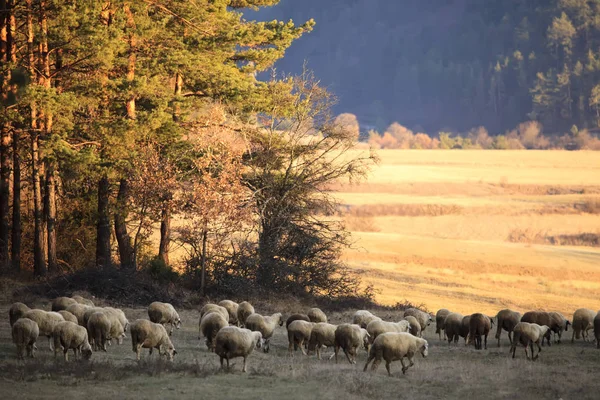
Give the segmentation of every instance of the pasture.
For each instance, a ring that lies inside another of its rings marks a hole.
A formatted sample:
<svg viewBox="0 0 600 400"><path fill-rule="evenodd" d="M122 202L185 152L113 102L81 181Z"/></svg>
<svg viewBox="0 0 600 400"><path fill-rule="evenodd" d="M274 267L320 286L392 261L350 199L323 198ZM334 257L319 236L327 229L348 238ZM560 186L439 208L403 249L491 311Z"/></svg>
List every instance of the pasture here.
<svg viewBox="0 0 600 400"><path fill-rule="evenodd" d="M333 188L344 207L346 225L353 235L354 247L345 253L345 259L355 270L362 273L364 281L379 291L376 298L380 303L393 304L407 300L434 310L443 307L467 313L479 311L491 313L506 307L523 311L535 309L554 310L569 314L579 307L600 308L600 156L597 152L453 150L382 150L378 152L381 162L373 168L367 180L357 185L340 184Z"/></svg>
<svg viewBox="0 0 600 400"><path fill-rule="evenodd" d="M537 362L527 361L522 348L518 348L516 359L509 358L509 343L504 331L500 349L491 332L487 350L476 351L472 346L465 348L463 339L456 345L438 341L433 324L424 333L430 345L429 358L415 358L415 366L402 376L400 362L392 363L392 377L388 377L383 364L376 373L361 371L367 358L364 349L359 350L357 365L350 365L342 355L338 364L327 359L331 351L325 351L323 361L317 361L315 354L305 358L298 350L292 358L288 354L285 327L278 327L269 354L256 350L249 356L248 373L241 373L242 359L236 359L231 372L220 371L218 356L207 351L203 340L198 339L198 312L194 310L180 311L183 327L173 333L172 340L178 352L173 363L159 360L155 352L151 358L144 349L142 361L136 362L129 336L121 346L113 345L105 352L94 353L90 362L80 361L63 362L61 355L56 360L49 349L45 338L39 338L37 357L33 360L17 361L11 340L7 315L8 305L2 305L0 325L0 390L4 399L79 398L110 399L216 398L227 399L340 399L404 398L409 399L447 398L540 399L596 399L600 386L597 375L600 352L593 344L580 341L570 344L570 331L566 333L562 344L544 348ZM330 323L350 322L352 312L330 314ZM136 318L147 318L146 309L124 309L131 322ZM383 318L395 320L398 316L394 312L379 313ZM273 309L260 308L261 313L270 313ZM285 310L287 315L304 309ZM49 310L48 303L35 305Z"/></svg>

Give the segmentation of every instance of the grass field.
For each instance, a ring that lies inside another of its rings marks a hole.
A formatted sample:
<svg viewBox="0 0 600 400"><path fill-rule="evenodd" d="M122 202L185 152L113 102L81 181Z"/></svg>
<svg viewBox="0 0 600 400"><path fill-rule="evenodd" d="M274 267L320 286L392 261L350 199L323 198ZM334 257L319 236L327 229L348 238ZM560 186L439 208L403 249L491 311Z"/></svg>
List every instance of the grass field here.
<svg viewBox="0 0 600 400"><path fill-rule="evenodd" d="M155 352L151 358L144 349L142 361L137 362L128 337L122 346L110 346L107 353L95 353L90 362L72 361L64 363L61 356L55 360L44 337L38 340L37 359L17 362L11 341L8 318L0 318L0 391L3 399L45 399L50 398L73 399L85 398L100 399L163 399L167 398L190 399L206 398L231 399L373 399L377 398L440 399L488 398L493 399L597 399L600 383L597 378L599 351L590 343L576 342L571 345L568 331L566 343L544 348L537 362L526 361L522 348L518 348L516 360L509 357L509 342L504 332L500 349L491 333L487 350L477 351L460 343L456 345L438 341L432 325L424 333L430 345L429 358L415 358L415 366L402 376L400 362L392 363L392 377L388 377L383 364L376 373L361 371L367 358L364 349L359 351L357 365L349 365L342 354L339 364L327 359L331 351L325 351L323 361L317 361L316 356L304 357L299 351L293 358L288 355L285 327L277 328L269 354L255 351L249 358L248 373L241 373L242 359L236 359L232 372L220 372L218 356L207 351L203 340L198 340L198 311L182 311L183 327L173 333L172 340L178 352L173 363L159 361ZM130 320L147 317L144 309L124 309ZM351 321L351 312L330 315L330 322L337 323ZM396 313L382 313L385 319L397 319ZM5 317L9 306L1 305L0 312ZM49 310L49 303L35 305ZM256 309L263 314L274 310Z"/></svg>
<svg viewBox="0 0 600 400"><path fill-rule="evenodd" d="M363 278L378 290L377 300L387 305L406 299L434 310L443 307L465 313L479 312L494 313L505 306L524 311L532 309L558 310L568 315L581 306L600 310L600 155L594 152L541 151L383 150L378 152L381 162L374 168L366 181L358 185L340 185L334 188L346 211L345 219L355 241L354 248L346 252L345 258L352 267L364 273Z"/></svg>

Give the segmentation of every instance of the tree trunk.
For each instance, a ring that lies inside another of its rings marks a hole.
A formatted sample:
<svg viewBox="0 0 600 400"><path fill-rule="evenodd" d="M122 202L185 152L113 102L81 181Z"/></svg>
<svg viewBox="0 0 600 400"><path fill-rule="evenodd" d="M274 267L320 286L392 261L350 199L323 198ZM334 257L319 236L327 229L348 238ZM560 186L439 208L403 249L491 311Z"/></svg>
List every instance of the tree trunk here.
<svg viewBox="0 0 600 400"><path fill-rule="evenodd" d="M201 265L201 283L200 288L201 296L205 296L206 276L206 258L207 236L207 232L206 230L203 232L202 241Z"/></svg>
<svg viewBox="0 0 600 400"><path fill-rule="evenodd" d="M127 203L129 195L128 183L126 179L121 179L117 196L117 207L114 214L115 234L118 244L121 268L130 269L134 267L133 252L131 241L131 239L127 230L126 219L128 214Z"/></svg>
<svg viewBox="0 0 600 400"><path fill-rule="evenodd" d="M41 187L39 165L39 135L34 131L32 134L32 143L31 147L32 155L32 176L33 186L34 208L34 275L39 276L45 276L47 271L45 256L45 245L42 215L42 202Z"/></svg>
<svg viewBox="0 0 600 400"><path fill-rule="evenodd" d="M13 199L12 222L11 252L12 266L13 270L18 271L20 270L21 237L21 171L20 166L19 143L20 136L17 132L13 132Z"/></svg>
<svg viewBox="0 0 600 400"><path fill-rule="evenodd" d="M96 266L100 268L111 266L110 228L109 207L109 202L110 190L108 177L105 174L99 181L98 185L97 230L96 261Z"/></svg>
<svg viewBox="0 0 600 400"><path fill-rule="evenodd" d="M45 214L47 233L48 269L51 274L58 272L58 265L56 253L56 187L55 172L51 165L48 166L46 170L45 201Z"/></svg>
<svg viewBox="0 0 600 400"><path fill-rule="evenodd" d="M9 263L9 243L10 221L9 215L10 189L10 174L11 166L10 151L11 131L10 122L5 122L2 127L0 138L0 270L7 270Z"/></svg>
<svg viewBox="0 0 600 400"><path fill-rule="evenodd" d="M169 265L169 255L170 237L171 207L169 202L165 202L162 209L161 214L160 238L159 251L159 258L163 261L165 265Z"/></svg>
<svg viewBox="0 0 600 400"><path fill-rule="evenodd" d="M276 283L276 266L275 253L278 246L277 245L278 240L273 229L263 224L262 230L259 234L258 247L259 263L256 276L259 284L264 287L273 287Z"/></svg>
<svg viewBox="0 0 600 400"><path fill-rule="evenodd" d="M131 83L135 78L136 56L137 58L136 50L137 38L136 40L135 32L136 26L134 16L130 9L130 5L126 2L123 7L126 17L126 21L127 29L130 30L128 41L129 48L128 53L127 80ZM135 94L132 94L130 98L128 99L126 104L127 116L129 119L136 120L136 105Z"/></svg>

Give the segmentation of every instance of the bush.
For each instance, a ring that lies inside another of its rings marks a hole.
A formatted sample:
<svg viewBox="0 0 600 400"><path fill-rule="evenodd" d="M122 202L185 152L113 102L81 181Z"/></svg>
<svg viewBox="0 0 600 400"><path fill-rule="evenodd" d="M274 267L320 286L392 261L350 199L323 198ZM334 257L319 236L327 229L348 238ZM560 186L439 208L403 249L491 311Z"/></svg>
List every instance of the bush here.
<svg viewBox="0 0 600 400"><path fill-rule="evenodd" d="M143 268L147 274L157 281L161 283L172 283L176 282L180 278L179 274L170 267L171 266L166 265L162 259L157 256L149 261L145 267Z"/></svg>

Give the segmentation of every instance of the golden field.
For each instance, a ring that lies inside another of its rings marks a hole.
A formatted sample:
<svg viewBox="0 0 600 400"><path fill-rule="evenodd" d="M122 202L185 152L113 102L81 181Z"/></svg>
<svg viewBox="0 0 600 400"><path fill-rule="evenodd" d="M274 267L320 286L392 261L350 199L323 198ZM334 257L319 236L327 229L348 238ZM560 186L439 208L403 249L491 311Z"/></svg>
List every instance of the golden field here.
<svg viewBox="0 0 600 400"><path fill-rule="evenodd" d="M386 305L407 300L434 310L443 307L466 314L478 311L492 314L504 307L525 311L531 309L557 310L569 314L579 307L600 309L600 156L598 152L454 150L382 150L377 153L381 161L372 170L365 182L353 185L340 185L334 189L346 212L344 219L353 236L354 246L344 254L351 267L361 272L365 282L373 285L378 292L376 299Z"/></svg>

